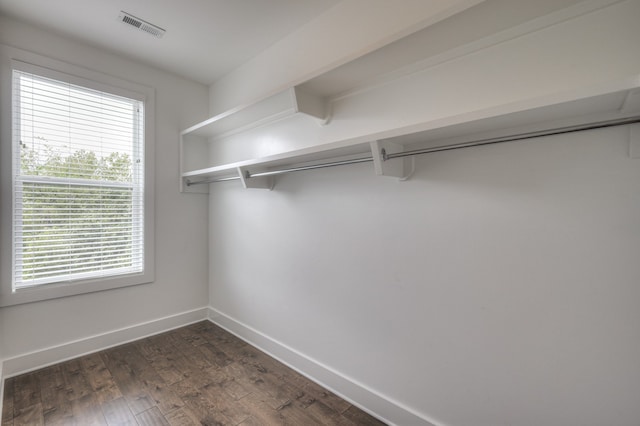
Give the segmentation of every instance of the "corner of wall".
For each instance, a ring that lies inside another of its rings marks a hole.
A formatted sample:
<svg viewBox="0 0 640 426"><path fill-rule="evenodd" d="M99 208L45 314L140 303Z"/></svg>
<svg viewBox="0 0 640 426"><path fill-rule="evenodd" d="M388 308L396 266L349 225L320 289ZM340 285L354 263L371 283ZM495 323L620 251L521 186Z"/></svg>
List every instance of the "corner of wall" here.
<svg viewBox="0 0 640 426"><path fill-rule="evenodd" d="M308 356L212 307L208 307L208 319L214 324L224 329L279 361L347 401L389 425L437 426L434 421L426 419L424 415L418 413L396 401L337 371Z"/></svg>

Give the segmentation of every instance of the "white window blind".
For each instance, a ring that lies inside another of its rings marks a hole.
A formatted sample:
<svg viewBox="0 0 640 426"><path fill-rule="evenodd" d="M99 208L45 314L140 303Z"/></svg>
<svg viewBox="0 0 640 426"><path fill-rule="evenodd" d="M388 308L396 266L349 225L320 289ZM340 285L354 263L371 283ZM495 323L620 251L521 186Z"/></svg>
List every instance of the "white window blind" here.
<svg viewBox="0 0 640 426"><path fill-rule="evenodd" d="M142 101L112 94L66 81L13 69L13 168L14 172L13 213L13 289L49 284L140 273L144 271L144 105Z"/></svg>

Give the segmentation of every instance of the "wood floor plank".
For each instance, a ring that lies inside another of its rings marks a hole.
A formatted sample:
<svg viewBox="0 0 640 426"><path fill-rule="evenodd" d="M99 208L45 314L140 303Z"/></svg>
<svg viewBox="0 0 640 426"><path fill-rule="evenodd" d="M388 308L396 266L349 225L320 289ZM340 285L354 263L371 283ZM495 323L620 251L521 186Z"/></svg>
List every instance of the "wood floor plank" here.
<svg viewBox="0 0 640 426"><path fill-rule="evenodd" d="M207 341L203 336L199 330L197 326L191 325L189 326L183 327L176 330L175 329L175 333L188 343L194 346L198 346L202 344L207 343Z"/></svg>
<svg viewBox="0 0 640 426"><path fill-rule="evenodd" d="M245 400L260 401L262 406L264 404L274 411L278 411L280 409L284 406L289 404L293 401L290 399L281 400L276 399L271 396L264 393L258 389L254 389L249 395L239 401L240 402L247 401Z"/></svg>
<svg viewBox="0 0 640 426"><path fill-rule="evenodd" d="M62 424L73 416L71 402L69 398L70 390L67 385L62 370L61 365L54 365L38 372L40 385L43 416L45 424L53 424L60 423Z"/></svg>
<svg viewBox="0 0 640 426"><path fill-rule="evenodd" d="M157 342L165 341L162 339L160 339L156 336L144 339L134 342L134 344L139 351L147 360L151 361L156 358L160 358L166 356L170 351L163 348L159 346Z"/></svg>
<svg viewBox="0 0 640 426"><path fill-rule="evenodd" d="M265 424L252 416L251 416L237 426L262 426Z"/></svg>
<svg viewBox="0 0 640 426"><path fill-rule="evenodd" d="M105 364L110 371L120 391L125 398L133 414L137 414L147 410L155 405L155 401L148 393L142 383L138 381L137 375L131 369L124 359L121 351L117 347L103 352L102 351L101 356Z"/></svg>
<svg viewBox="0 0 640 426"><path fill-rule="evenodd" d="M84 397L93 393L93 391L83 371L81 363L78 359L65 362L60 365L67 387L68 399L73 400Z"/></svg>
<svg viewBox="0 0 640 426"><path fill-rule="evenodd" d="M278 411L272 408L272 405L264 400L270 397L265 396L259 392L254 392L239 401L240 404L244 406L251 415L251 416L242 423L264 425L279 425L283 424L284 420Z"/></svg>
<svg viewBox="0 0 640 426"><path fill-rule="evenodd" d="M90 385L97 397L98 401L102 404L115 399L121 398L122 395L111 374L99 354L92 354L81 358L80 360L87 379Z"/></svg>
<svg viewBox="0 0 640 426"><path fill-rule="evenodd" d="M236 362L235 362L222 369L225 373L232 377L251 393L256 393L259 395L265 395L263 402L267 403L272 409L275 409L291 400L291 394L273 389L271 385L256 375L254 375L242 365Z"/></svg>
<svg viewBox="0 0 640 426"><path fill-rule="evenodd" d="M242 385L235 377L226 374L224 370L213 367L204 371L209 380L207 384L203 386L198 386L198 388L208 388L212 386L218 387L234 400L238 400L248 395L251 391L247 387Z"/></svg>
<svg viewBox="0 0 640 426"><path fill-rule="evenodd" d="M211 380L206 373L207 369L203 370L193 363L176 347L173 346L173 352L170 357L171 367L173 369L179 374L179 380L167 381L168 384L172 385L178 382L186 380L193 384L193 386L197 388L205 385L211 383Z"/></svg>
<svg viewBox="0 0 640 426"><path fill-rule="evenodd" d="M252 414L241 405L237 404L235 399L234 399L225 392L221 386L217 385L210 385L201 389L210 400L215 401L216 410L230 420L233 425L236 425L247 419Z"/></svg>
<svg viewBox="0 0 640 426"><path fill-rule="evenodd" d="M317 401L308 406L303 405L298 401L293 401L281 407L278 411L283 420L283 424L290 425L296 425L300 424L309 425L336 426L355 426L352 422L341 415L334 410Z"/></svg>
<svg viewBox="0 0 640 426"><path fill-rule="evenodd" d="M206 342L202 344L197 346L197 348L214 366L219 367L224 367L229 364L233 362L233 359L229 357L226 353L209 342Z"/></svg>
<svg viewBox="0 0 640 426"><path fill-rule="evenodd" d="M133 343L143 356L149 360L165 357L173 353L174 349L171 343L167 338L168 332L166 332L137 341Z"/></svg>
<svg viewBox="0 0 640 426"><path fill-rule="evenodd" d="M341 413L348 409L352 407L352 405L346 401L339 397L333 393L325 389L313 382L307 381L303 387L303 391L307 394L313 396L315 399L332 408L336 411Z"/></svg>
<svg viewBox="0 0 640 426"><path fill-rule="evenodd" d="M231 420L221 413L219 411L214 401L210 400L204 392L199 389L193 387L186 378L185 380L171 385L172 389L181 397L189 411L193 413L200 423L208 425L230 425L234 424Z"/></svg>
<svg viewBox="0 0 640 426"><path fill-rule="evenodd" d="M95 394L90 393L74 399L71 401L73 416L67 424L74 424L86 426L107 426L107 423L99 403L98 402Z"/></svg>
<svg viewBox="0 0 640 426"><path fill-rule="evenodd" d="M169 426L169 424L163 415L160 411L158 407L152 407L152 408L140 414L136 415L136 420L140 426Z"/></svg>
<svg viewBox="0 0 640 426"><path fill-rule="evenodd" d="M44 420L42 406L40 402L27 406L16 408L14 408L13 426L44 426Z"/></svg>
<svg viewBox="0 0 640 426"><path fill-rule="evenodd" d="M230 357L234 359L244 357L243 350L252 351L257 351L257 350L225 330L214 326L213 328L209 329L205 337L208 342L224 352Z"/></svg>
<svg viewBox="0 0 640 426"><path fill-rule="evenodd" d="M329 391L298 373L290 369L285 378L286 381L300 388L305 394L309 404L316 400L340 413L341 413L351 407L351 404Z"/></svg>
<svg viewBox="0 0 640 426"><path fill-rule="evenodd" d="M132 371L136 373L138 381L142 383L147 392L154 400L156 405L163 414L176 409L184 405L181 399L171 390L169 386L160 376L146 358L144 358L135 345L130 345L123 349L123 355Z"/></svg>
<svg viewBox="0 0 640 426"><path fill-rule="evenodd" d="M167 425L176 426L199 425L297 425L323 425L328 426L381 425L379 421L219 327L205 321L113 348L6 380L2 418L2 426L33 425L55 426L84 425Z"/></svg>
<svg viewBox="0 0 640 426"><path fill-rule="evenodd" d="M184 373L180 371L175 362L173 356L168 358L157 358L151 361L151 364L161 378L169 385L177 382L185 378Z"/></svg>
<svg viewBox="0 0 640 426"><path fill-rule="evenodd" d="M13 426L14 400L14 378L9 378L5 380L4 387L4 395L3 402L2 415L1 419L2 425Z"/></svg>
<svg viewBox="0 0 640 426"><path fill-rule="evenodd" d="M307 416L314 421L325 426L354 426L354 423L320 401L316 401L312 404L304 407L304 411Z"/></svg>
<svg viewBox="0 0 640 426"><path fill-rule="evenodd" d="M41 400L40 387L39 380L36 373L28 373L14 378L14 407L29 407L36 404L40 404Z"/></svg>
<svg viewBox="0 0 640 426"><path fill-rule="evenodd" d="M101 406L103 414L108 425L111 426L137 426L138 423L130 409L125 397L121 397L104 402Z"/></svg>
<svg viewBox="0 0 640 426"><path fill-rule="evenodd" d="M183 407L166 414L165 418L171 426L200 426L201 424L196 415L189 410L189 408L183 406Z"/></svg>
<svg viewBox="0 0 640 426"><path fill-rule="evenodd" d="M167 384L172 384L181 380L185 377L182 372L178 367L181 361L176 362L176 349L167 338L167 332L162 334L135 342L135 346L143 357L149 361L152 366Z"/></svg>
<svg viewBox="0 0 640 426"><path fill-rule="evenodd" d="M233 378L231 378L222 385L222 389L230 396L235 400L238 400L248 395L251 391L244 386Z"/></svg>
<svg viewBox="0 0 640 426"><path fill-rule="evenodd" d="M365 412L356 407L352 406L344 412L342 414L345 418L349 419L352 423L360 425L385 426L384 423Z"/></svg>
<svg viewBox="0 0 640 426"><path fill-rule="evenodd" d="M214 366L214 363L210 360L193 345L184 340L177 332L170 335L173 344L182 354L190 365L197 370L204 370Z"/></svg>
<svg viewBox="0 0 640 426"><path fill-rule="evenodd" d="M241 375L242 378L246 378L257 388L264 393L279 401L281 405L289 401L297 400L304 397L304 392L298 387L284 381L282 377L272 370L266 367L260 360L252 363L243 362L237 363L239 370L244 370L244 375Z"/></svg>

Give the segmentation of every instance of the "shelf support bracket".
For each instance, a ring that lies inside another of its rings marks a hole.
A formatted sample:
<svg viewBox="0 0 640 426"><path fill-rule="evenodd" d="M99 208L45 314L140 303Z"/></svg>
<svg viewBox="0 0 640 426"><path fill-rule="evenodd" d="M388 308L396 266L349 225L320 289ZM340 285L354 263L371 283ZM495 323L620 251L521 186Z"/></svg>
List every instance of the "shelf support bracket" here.
<svg viewBox="0 0 640 426"><path fill-rule="evenodd" d="M403 152L405 147L397 143L381 141L370 141L370 147L374 163L375 174L381 176L395 177L403 180L407 178L405 167L405 162L403 158L398 158L385 160L384 154Z"/></svg>
<svg viewBox="0 0 640 426"><path fill-rule="evenodd" d="M272 190L274 185L273 184L273 176L254 177L250 177L251 171L244 167L237 167L237 171L243 186L243 188L248 189L252 188L261 189L265 189Z"/></svg>
<svg viewBox="0 0 640 426"><path fill-rule="evenodd" d="M295 112L302 113L314 118L315 118L321 127L329 123L329 116L325 100L302 90L299 86L295 86L291 90Z"/></svg>
<svg viewBox="0 0 640 426"><path fill-rule="evenodd" d="M640 159L640 123L634 123L629 126L629 154L630 158L636 159Z"/></svg>

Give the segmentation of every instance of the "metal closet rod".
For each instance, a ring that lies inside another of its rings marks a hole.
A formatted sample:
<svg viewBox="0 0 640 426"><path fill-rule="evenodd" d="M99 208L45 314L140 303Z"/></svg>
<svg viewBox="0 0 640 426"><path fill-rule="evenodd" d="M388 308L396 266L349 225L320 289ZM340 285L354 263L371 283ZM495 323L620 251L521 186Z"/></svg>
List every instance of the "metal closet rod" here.
<svg viewBox="0 0 640 426"><path fill-rule="evenodd" d="M384 161L396 158L453 150L472 147L524 140L539 137L556 135L617 126L638 123L640 122L640 116L626 118L558 128L524 133L508 136L482 139L463 143L414 150L388 154L383 148L381 155ZM362 158L324 163L278 170L254 173L247 171L245 177L249 178L265 176L270 176L293 172L325 168L344 165L361 163L374 161L372 156ZM235 176L199 181L186 181L187 186L234 180L239 180L240 176Z"/></svg>
<svg viewBox="0 0 640 426"><path fill-rule="evenodd" d="M368 162L373 161L373 157L366 157L357 159L345 160L299 167L254 173L250 173L249 171L245 171L245 178L250 178L266 176L270 176L293 172L317 169L352 164ZM239 180L240 176L234 176L230 177L220 178L192 182L187 179L186 184L188 186L200 184L211 183L234 180Z"/></svg>

